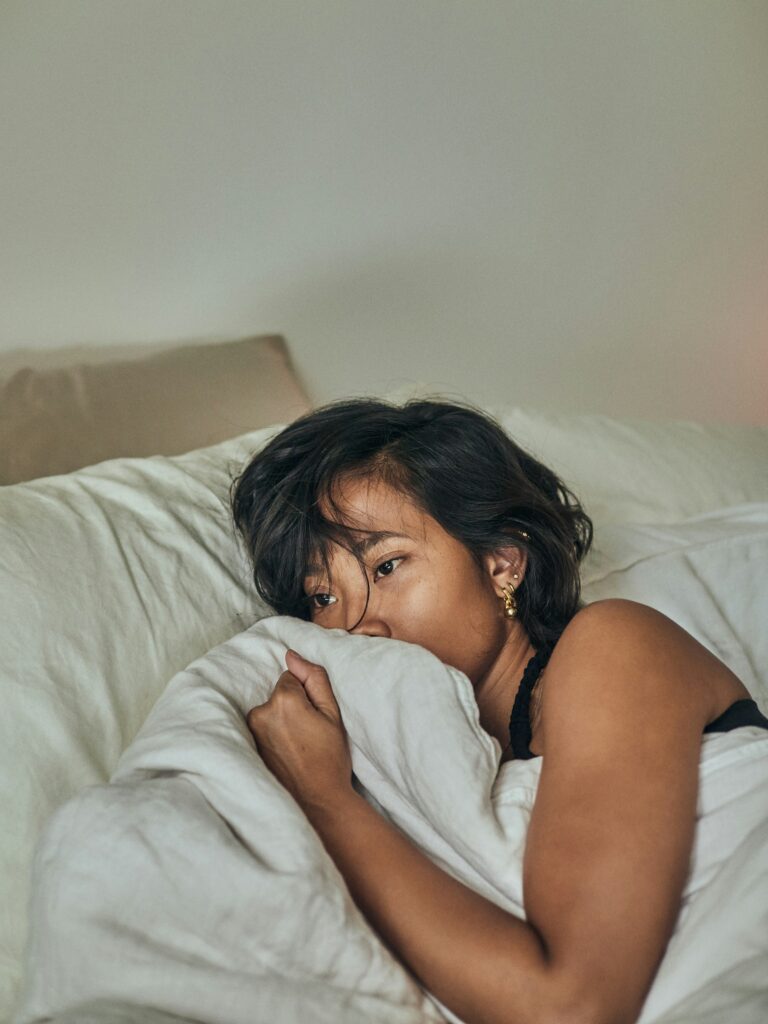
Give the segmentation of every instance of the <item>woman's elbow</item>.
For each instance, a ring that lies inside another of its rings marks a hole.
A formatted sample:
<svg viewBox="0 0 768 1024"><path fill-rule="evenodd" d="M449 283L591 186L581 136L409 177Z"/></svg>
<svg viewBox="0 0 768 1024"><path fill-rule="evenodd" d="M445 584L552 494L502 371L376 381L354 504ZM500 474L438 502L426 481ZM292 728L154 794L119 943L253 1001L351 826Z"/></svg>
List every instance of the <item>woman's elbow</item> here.
<svg viewBox="0 0 768 1024"><path fill-rule="evenodd" d="M542 1017L542 1024L546 1019L546 1024L637 1024L643 1007L631 1007L627 1005L626 992L609 994L601 990L598 984L592 983L587 989L580 985L578 990L568 986L553 986L554 1005L550 1006L548 1013Z"/></svg>
<svg viewBox="0 0 768 1024"><path fill-rule="evenodd" d="M572 1004L566 1007L557 1007L546 1017L546 1024L637 1024L640 1015L633 1013L629 1015L625 1012L608 1011L603 1006L588 1005L583 1003L578 1005Z"/></svg>

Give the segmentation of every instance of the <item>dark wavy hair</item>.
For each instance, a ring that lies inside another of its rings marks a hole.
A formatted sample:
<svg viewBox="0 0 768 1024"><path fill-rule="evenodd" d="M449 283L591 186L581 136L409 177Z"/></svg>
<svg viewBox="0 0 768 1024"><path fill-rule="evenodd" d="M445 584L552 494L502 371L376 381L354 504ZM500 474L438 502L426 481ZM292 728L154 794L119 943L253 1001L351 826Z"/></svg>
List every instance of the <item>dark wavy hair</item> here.
<svg viewBox="0 0 768 1024"><path fill-rule="evenodd" d="M556 641L581 604L579 564L592 544L593 526L576 497L551 470L516 444L492 416L466 402L414 398L401 405L377 399L349 398L323 405L293 421L257 452L231 485L229 494L234 525L248 549L256 591L277 613L311 619L310 599L303 591L309 563L321 561L329 580L329 546L335 542L356 557L370 592L365 565L356 548L355 534L373 532L348 525L334 500L333 487L345 479L371 479L396 488L467 548L480 567L483 554L511 545L526 549L528 561L523 581L515 593L519 619L535 649ZM325 501L333 517L322 516L319 502Z"/></svg>

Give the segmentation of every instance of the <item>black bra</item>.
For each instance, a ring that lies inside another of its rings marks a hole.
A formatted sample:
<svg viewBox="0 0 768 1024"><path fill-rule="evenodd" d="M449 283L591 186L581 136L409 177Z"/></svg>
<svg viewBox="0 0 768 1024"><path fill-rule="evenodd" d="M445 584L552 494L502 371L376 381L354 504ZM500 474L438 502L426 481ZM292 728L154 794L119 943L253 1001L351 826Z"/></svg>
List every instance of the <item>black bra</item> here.
<svg viewBox="0 0 768 1024"><path fill-rule="evenodd" d="M530 743L532 735L530 723L530 702L532 691L554 648L554 643L542 646L528 662L513 705L509 726L511 748L514 759L529 759L538 756L530 752ZM732 704L719 716L703 729L703 733L726 732L742 726L753 725L768 730L768 718L761 712L754 699L739 699Z"/></svg>

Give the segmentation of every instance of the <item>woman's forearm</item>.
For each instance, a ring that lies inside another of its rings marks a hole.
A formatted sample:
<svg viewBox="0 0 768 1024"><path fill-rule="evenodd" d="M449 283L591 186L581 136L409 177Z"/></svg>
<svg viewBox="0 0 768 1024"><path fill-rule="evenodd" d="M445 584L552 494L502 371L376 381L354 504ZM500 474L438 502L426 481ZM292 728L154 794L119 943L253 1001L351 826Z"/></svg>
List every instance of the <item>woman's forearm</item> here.
<svg viewBox="0 0 768 1024"><path fill-rule="evenodd" d="M538 1024L572 1019L563 995L559 993L540 940L533 928L446 874L368 804L354 789L323 807L304 809L344 878L354 900L385 943L431 993L467 1024Z"/></svg>

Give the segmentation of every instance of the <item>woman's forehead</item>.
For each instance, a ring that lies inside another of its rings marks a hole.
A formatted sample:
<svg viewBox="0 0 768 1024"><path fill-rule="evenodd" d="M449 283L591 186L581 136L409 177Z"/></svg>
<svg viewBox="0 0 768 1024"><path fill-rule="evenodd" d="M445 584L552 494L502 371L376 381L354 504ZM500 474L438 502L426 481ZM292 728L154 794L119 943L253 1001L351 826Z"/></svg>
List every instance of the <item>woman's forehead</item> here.
<svg viewBox="0 0 768 1024"><path fill-rule="evenodd" d="M337 522L340 515L343 525L367 532L405 533L414 539L425 538L430 529L437 525L431 516L415 505L410 496L375 478L367 478L359 480L346 480L336 485L332 494L336 509L332 508L326 498L319 502L321 514L327 518Z"/></svg>

